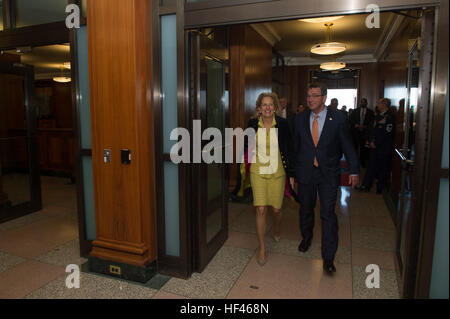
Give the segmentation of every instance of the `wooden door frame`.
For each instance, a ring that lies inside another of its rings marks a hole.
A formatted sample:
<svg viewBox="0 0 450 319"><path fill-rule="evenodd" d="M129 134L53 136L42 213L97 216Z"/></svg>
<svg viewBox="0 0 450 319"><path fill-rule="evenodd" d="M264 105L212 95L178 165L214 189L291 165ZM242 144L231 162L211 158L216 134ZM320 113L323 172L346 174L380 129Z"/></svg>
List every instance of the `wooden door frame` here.
<svg viewBox="0 0 450 319"><path fill-rule="evenodd" d="M0 62L0 72L13 75L23 76L24 82L24 102L26 121L27 153L27 157L28 167L30 171L29 181L30 189L30 200L24 203L5 209L0 216L0 222L4 222L21 217L34 212L39 211L42 207L42 202L39 165L37 127L37 122L32 114L36 114L34 92L34 69L32 66L15 63L10 63Z"/></svg>

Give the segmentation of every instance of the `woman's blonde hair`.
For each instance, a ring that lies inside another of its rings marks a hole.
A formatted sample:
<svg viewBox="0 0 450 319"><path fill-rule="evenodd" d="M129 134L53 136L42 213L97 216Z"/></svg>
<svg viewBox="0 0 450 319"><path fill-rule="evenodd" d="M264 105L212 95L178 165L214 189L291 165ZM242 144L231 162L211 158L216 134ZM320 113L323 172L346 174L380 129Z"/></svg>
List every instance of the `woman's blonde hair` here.
<svg viewBox="0 0 450 319"><path fill-rule="evenodd" d="M259 116L260 106L261 108L262 100L266 97L271 97L275 108L275 113L278 112L280 106L279 105L279 100L277 94L273 92L272 93L268 92L264 92L259 95L256 102L256 116Z"/></svg>

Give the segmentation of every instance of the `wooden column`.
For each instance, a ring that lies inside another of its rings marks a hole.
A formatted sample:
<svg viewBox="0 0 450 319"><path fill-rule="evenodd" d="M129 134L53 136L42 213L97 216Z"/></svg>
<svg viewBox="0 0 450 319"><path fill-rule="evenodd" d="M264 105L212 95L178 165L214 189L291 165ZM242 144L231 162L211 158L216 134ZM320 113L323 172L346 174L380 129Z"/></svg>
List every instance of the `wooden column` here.
<svg viewBox="0 0 450 319"><path fill-rule="evenodd" d="M90 270L118 275L117 267L111 270L111 265L122 267L121 276L133 280L145 281L149 279L149 270L153 272L156 256L156 246L154 172L154 147L151 93L152 89L150 0L96 0L87 2L90 88L92 141L92 151L94 182L96 226L96 236L90 256ZM130 149L132 162L128 165L121 163L121 149ZM104 149L112 150L110 163L104 163ZM135 279L136 270L139 274Z"/></svg>

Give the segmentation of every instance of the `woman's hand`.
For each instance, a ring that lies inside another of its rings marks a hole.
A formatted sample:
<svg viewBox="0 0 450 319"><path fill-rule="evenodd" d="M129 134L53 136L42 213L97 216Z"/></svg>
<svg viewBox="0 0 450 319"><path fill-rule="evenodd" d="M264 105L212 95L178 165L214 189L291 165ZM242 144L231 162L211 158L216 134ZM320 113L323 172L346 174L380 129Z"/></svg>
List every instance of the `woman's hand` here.
<svg viewBox="0 0 450 319"><path fill-rule="evenodd" d="M295 187L295 178L291 177L289 179L290 184L293 190L294 189L295 189L294 185Z"/></svg>

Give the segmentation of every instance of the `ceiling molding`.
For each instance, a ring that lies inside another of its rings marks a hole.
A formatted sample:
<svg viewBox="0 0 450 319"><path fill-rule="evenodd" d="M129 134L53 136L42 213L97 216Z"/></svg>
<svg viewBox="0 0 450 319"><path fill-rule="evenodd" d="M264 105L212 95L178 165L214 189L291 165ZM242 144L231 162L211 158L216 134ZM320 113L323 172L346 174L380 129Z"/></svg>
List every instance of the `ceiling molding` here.
<svg viewBox="0 0 450 319"><path fill-rule="evenodd" d="M260 35L273 47L281 40L281 38L274 28L270 25L266 23L262 23L264 24L251 24L250 26Z"/></svg>
<svg viewBox="0 0 450 319"><path fill-rule="evenodd" d="M378 62L386 51L389 45L396 34L401 25L405 18L405 16L394 14L392 12L381 35L379 39L373 54L377 62Z"/></svg>
<svg viewBox="0 0 450 319"><path fill-rule="evenodd" d="M363 54L361 55L347 55L340 57L335 60L338 62L346 62L347 64L358 63L373 63L378 62L372 54ZM285 65L290 66L314 65L319 65L324 62L327 62L324 60L319 60L309 57L285 57Z"/></svg>

